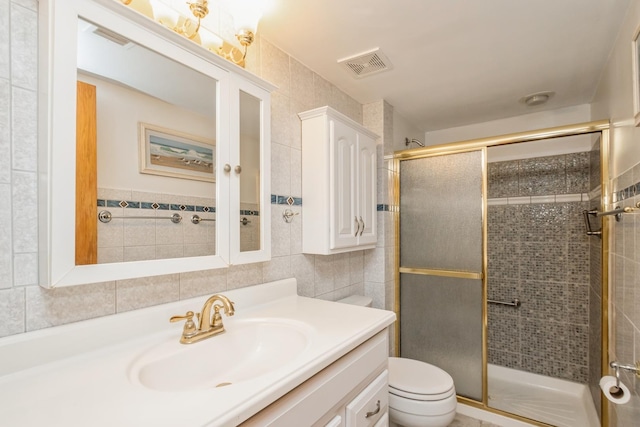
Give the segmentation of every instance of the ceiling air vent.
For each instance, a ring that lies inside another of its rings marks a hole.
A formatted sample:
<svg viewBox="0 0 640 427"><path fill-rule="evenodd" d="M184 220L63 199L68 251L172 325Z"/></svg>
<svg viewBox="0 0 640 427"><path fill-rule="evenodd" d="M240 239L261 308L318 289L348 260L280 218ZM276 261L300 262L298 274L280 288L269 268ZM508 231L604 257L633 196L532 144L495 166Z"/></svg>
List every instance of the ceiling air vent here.
<svg viewBox="0 0 640 427"><path fill-rule="evenodd" d="M359 54L351 57L338 60L338 63L351 72L354 77L361 78L391 69L392 66L387 57L377 48L370 51Z"/></svg>
<svg viewBox="0 0 640 427"><path fill-rule="evenodd" d="M109 30L102 27L96 26L93 32L95 34L113 42L121 46L125 46L130 43L130 40L114 32Z"/></svg>

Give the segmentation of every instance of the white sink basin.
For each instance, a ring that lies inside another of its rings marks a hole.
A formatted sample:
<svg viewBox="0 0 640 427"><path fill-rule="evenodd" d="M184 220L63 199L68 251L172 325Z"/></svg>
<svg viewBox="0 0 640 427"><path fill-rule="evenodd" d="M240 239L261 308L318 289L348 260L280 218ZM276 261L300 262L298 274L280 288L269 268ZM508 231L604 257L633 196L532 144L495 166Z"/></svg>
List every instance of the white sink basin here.
<svg viewBox="0 0 640 427"><path fill-rule="evenodd" d="M146 350L134 361L129 372L131 380L148 388L161 391L186 391L227 386L253 379L274 371L292 361L302 353L310 345L313 329L304 323L285 319L268 318L240 320L225 319L226 332L193 344L179 344L179 336L173 336Z"/></svg>

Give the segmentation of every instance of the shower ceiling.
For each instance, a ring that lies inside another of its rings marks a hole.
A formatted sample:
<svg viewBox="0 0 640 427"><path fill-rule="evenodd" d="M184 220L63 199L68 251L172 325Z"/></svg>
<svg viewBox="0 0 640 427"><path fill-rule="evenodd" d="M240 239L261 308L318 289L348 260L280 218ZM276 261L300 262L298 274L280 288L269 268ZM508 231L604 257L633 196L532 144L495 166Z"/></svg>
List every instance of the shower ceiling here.
<svg viewBox="0 0 640 427"><path fill-rule="evenodd" d="M467 1L459 0L324 0L320 1L272 0L273 7L260 23L259 34L362 103L385 99L403 116L421 130L429 131L591 102L600 76L630 0L547 0L525 1L501 0ZM379 47L394 67L390 70L356 80L337 61ZM555 95L544 105L529 107L517 101L524 95L542 91L555 91ZM627 35L631 57L631 35Z"/></svg>

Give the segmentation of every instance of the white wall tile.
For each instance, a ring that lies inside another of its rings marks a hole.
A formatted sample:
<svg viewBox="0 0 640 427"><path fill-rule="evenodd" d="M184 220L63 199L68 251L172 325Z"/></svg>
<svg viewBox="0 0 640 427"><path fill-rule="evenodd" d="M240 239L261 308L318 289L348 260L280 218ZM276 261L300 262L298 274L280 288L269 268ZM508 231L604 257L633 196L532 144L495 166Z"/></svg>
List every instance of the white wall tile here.
<svg viewBox="0 0 640 427"><path fill-rule="evenodd" d="M289 196L291 192L291 149L287 146L276 143L272 143L271 158L271 192L278 195Z"/></svg>
<svg viewBox="0 0 640 427"><path fill-rule="evenodd" d="M25 288L14 288L16 289L0 290L0 337L21 333L25 331Z"/></svg>
<svg viewBox="0 0 640 427"><path fill-rule="evenodd" d="M124 261L127 262L148 260L152 260L156 259L156 248L154 244L150 246L125 246L123 251Z"/></svg>
<svg viewBox="0 0 640 427"><path fill-rule="evenodd" d="M35 330L93 318L115 313L115 286L113 282L107 282L87 285L66 287L50 289L44 289L38 286L31 286L26 288L26 325L27 331Z"/></svg>
<svg viewBox="0 0 640 427"><path fill-rule="evenodd" d="M281 50L262 38L260 48L261 48L260 57L261 61L262 77L278 87L277 91L280 95L289 96L290 92L290 77L289 56Z"/></svg>
<svg viewBox="0 0 640 427"><path fill-rule="evenodd" d="M304 296L311 297L315 296L314 280L315 272L315 255L308 255L300 254L291 256L291 272L293 277L297 279L298 294Z"/></svg>
<svg viewBox="0 0 640 427"><path fill-rule="evenodd" d="M117 312L123 312L179 300L180 293L179 284L179 274L172 274L170 275L156 276L132 279L122 280L116 282L116 306Z"/></svg>
<svg viewBox="0 0 640 427"><path fill-rule="evenodd" d="M302 253L302 219L301 206L291 206L290 208L293 212L299 214L295 216L294 215L293 220L290 224L291 237L290 240L290 254L298 254Z"/></svg>
<svg viewBox="0 0 640 427"><path fill-rule="evenodd" d="M282 212L287 208L283 205L272 204L270 209L271 215L271 245L272 257L284 256L290 254L291 240L291 225L282 220Z"/></svg>
<svg viewBox="0 0 640 427"><path fill-rule="evenodd" d="M12 193L13 203L12 215L13 235L13 247L15 252L34 252L38 250L37 229L38 220L37 213L37 178L35 173L27 172L13 172L13 179Z"/></svg>
<svg viewBox="0 0 640 427"><path fill-rule="evenodd" d="M12 287L13 280L12 271L12 252L12 228L11 223L12 219L11 208L11 197L12 193L10 184L0 184L0 273L0 289L4 289Z"/></svg>
<svg viewBox="0 0 640 427"><path fill-rule="evenodd" d="M13 3L11 7L11 77L13 85L28 89L37 90L37 46L38 44L37 31L34 31L34 24L37 20L37 14L34 10L30 10Z"/></svg>
<svg viewBox="0 0 640 427"><path fill-rule="evenodd" d="M290 98L296 102L303 110L297 112L305 111L314 107L314 73L310 69L291 57L290 62L291 88Z"/></svg>
<svg viewBox="0 0 640 427"><path fill-rule="evenodd" d="M372 304L373 308L384 309L385 307L385 284L377 282L369 282L365 281L364 287L365 291L365 295L371 297L373 301Z"/></svg>
<svg viewBox="0 0 640 427"><path fill-rule="evenodd" d="M160 259L175 258L183 257L185 252L185 245L155 245L155 253L156 259Z"/></svg>
<svg viewBox="0 0 640 427"><path fill-rule="evenodd" d="M290 151L291 161L290 191L289 195L296 197L302 197L302 187L301 183L302 177L302 169L301 160L302 154L301 150L292 148Z"/></svg>
<svg viewBox="0 0 640 427"><path fill-rule="evenodd" d="M268 282L292 277L291 266L291 257L287 256L283 256L279 257L273 257L270 261L263 263L263 281Z"/></svg>
<svg viewBox="0 0 640 427"><path fill-rule="evenodd" d="M14 259L14 286L38 285L38 255L35 251L34 253L25 253L15 254Z"/></svg>
<svg viewBox="0 0 640 427"><path fill-rule="evenodd" d="M10 123L11 117L11 89L8 80L0 79L0 152L7 153L11 153L11 127ZM11 157L6 155L4 156L0 156L0 183L9 183L11 178ZM2 57L2 52L0 52L0 61ZM2 30L0 24L0 33Z"/></svg>
<svg viewBox="0 0 640 427"><path fill-rule="evenodd" d="M320 76L314 73L313 77L314 83L314 107L328 106L335 107L332 103L332 89L333 85L326 80Z"/></svg>
<svg viewBox="0 0 640 427"><path fill-rule="evenodd" d="M281 144L290 147L292 138L291 120L290 101L289 97L274 91L271 96L271 142Z"/></svg>
<svg viewBox="0 0 640 427"><path fill-rule="evenodd" d="M120 262L124 262L124 247L120 246L121 247L116 247L100 248L98 252L98 258L97 262L100 264L109 263Z"/></svg>
<svg viewBox="0 0 640 427"><path fill-rule="evenodd" d="M364 283L364 251L356 251L350 253L349 259L350 267L350 282L352 285Z"/></svg>
<svg viewBox="0 0 640 427"><path fill-rule="evenodd" d="M315 266L314 271L315 293L316 296L331 292L335 290L335 278L334 255L315 255Z"/></svg>
<svg viewBox="0 0 640 427"><path fill-rule="evenodd" d="M262 263L258 263L254 264L236 265L228 267L227 280L227 289L230 290L258 284L262 283L263 277Z"/></svg>
<svg viewBox="0 0 640 427"><path fill-rule="evenodd" d="M334 289L336 290L342 288L347 287L351 285L350 269L350 256L347 256L347 254L334 255Z"/></svg>
<svg viewBox="0 0 640 427"><path fill-rule="evenodd" d="M9 0L0 0L0 79L10 79L10 3Z"/></svg>
<svg viewBox="0 0 640 427"><path fill-rule="evenodd" d="M227 269L217 269L215 270L208 270L192 272L180 273L179 277L180 289L180 299L186 299L198 296L210 295L226 291L227 287Z"/></svg>
<svg viewBox="0 0 640 427"><path fill-rule="evenodd" d="M37 168L37 96L35 91L18 88L14 86L12 90L11 138L13 142L12 147L12 167L18 170L35 172Z"/></svg>
<svg viewBox="0 0 640 427"><path fill-rule="evenodd" d="M385 248L377 248L364 251L364 282L376 282L381 283L385 282Z"/></svg>

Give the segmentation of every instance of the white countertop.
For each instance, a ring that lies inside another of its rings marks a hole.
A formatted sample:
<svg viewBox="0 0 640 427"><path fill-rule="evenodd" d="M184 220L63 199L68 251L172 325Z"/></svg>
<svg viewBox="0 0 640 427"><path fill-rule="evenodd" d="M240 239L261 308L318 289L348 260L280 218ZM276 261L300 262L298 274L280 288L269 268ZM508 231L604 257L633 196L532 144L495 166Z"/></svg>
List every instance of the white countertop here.
<svg viewBox="0 0 640 427"><path fill-rule="evenodd" d="M159 391L148 388L133 379L132 366L137 357L169 336L174 336L177 347L184 323L170 324L168 320L171 315L183 315L187 310L199 311L207 296L23 334L0 339L0 425L21 427L40 426L107 426L111 427L140 426L236 426L394 322L395 314L389 311L353 306L297 296L295 278L281 281L224 292L235 304L235 317L222 316L225 325L230 332L235 322L250 319L286 319L302 322L307 326L311 338L305 350L296 358L282 367L251 380L219 388L206 388L183 391Z"/></svg>

